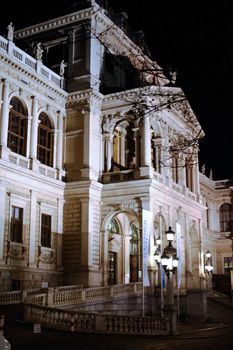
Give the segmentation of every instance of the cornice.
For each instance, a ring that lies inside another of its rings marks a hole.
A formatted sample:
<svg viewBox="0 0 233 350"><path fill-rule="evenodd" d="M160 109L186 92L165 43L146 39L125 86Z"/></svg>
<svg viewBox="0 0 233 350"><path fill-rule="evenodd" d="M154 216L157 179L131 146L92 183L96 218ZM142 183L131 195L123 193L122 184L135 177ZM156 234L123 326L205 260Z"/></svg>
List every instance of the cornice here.
<svg viewBox="0 0 233 350"><path fill-rule="evenodd" d="M74 106L79 104L80 103L89 103L94 100L96 104L102 105L103 97L104 97L102 94L95 90L91 89L87 89L82 91L74 92L68 94L66 107L68 108L72 108Z"/></svg>
<svg viewBox="0 0 233 350"><path fill-rule="evenodd" d="M109 43L109 45L114 45L115 47L120 49L120 53L130 57L135 57L137 62L137 63L142 62L145 68L145 62L148 67L152 67L160 72L160 76L157 77L159 84L163 85L169 82L166 78L162 73L162 69L157 63L153 61L146 55L144 53L141 48L132 41L127 34L108 17L105 10L95 3L92 7L65 15L61 16L57 18L42 22L41 23L17 30L14 34L17 39L22 39L34 35L42 33L49 30L58 29L64 27L70 27L74 26L78 22L88 19L94 18L96 22L93 28L93 23L90 28L90 29L94 35L101 36L102 34L102 40L106 39L105 35L106 31L108 39L111 38L112 43ZM96 28L99 29L102 27L102 32L96 32ZM99 40L101 41L101 37Z"/></svg>
<svg viewBox="0 0 233 350"><path fill-rule="evenodd" d="M96 6L82 10L78 11L65 15L59 17L54 19L42 22L38 24L34 25L15 31L14 36L18 39L20 39L40 33L53 29L55 29L66 26L67 25L71 25L81 20L84 20L90 18L94 14L96 7Z"/></svg>

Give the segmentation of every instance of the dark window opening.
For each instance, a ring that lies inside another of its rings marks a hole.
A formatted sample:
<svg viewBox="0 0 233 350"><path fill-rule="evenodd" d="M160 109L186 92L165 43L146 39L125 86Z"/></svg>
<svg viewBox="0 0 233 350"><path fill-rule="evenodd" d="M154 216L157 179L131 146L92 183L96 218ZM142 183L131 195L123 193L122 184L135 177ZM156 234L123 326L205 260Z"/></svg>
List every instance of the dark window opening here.
<svg viewBox="0 0 233 350"><path fill-rule="evenodd" d="M9 147L11 151L24 156L26 155L27 130L27 113L26 109L18 98L14 97L13 97L10 102L10 103L12 107L9 113L8 139L7 143L8 149Z"/></svg>
<svg viewBox="0 0 233 350"><path fill-rule="evenodd" d="M23 224L23 208L19 208L19 207L14 206L12 207L11 224L11 241L16 242L22 243Z"/></svg>
<svg viewBox="0 0 233 350"><path fill-rule="evenodd" d="M51 217L50 215L42 214L41 227L41 246L44 247L51 247Z"/></svg>
<svg viewBox="0 0 233 350"><path fill-rule="evenodd" d="M108 285L115 285L117 283L116 278L116 269L117 253L109 251L108 256Z"/></svg>
<svg viewBox="0 0 233 350"><path fill-rule="evenodd" d="M21 280L19 280L13 279L12 282L12 289L11 287L12 291L16 291L21 290Z"/></svg>
<svg viewBox="0 0 233 350"><path fill-rule="evenodd" d="M220 228L221 232L228 232L232 231L233 227L233 214L232 205L228 203L225 203L221 205L220 210Z"/></svg>
<svg viewBox="0 0 233 350"><path fill-rule="evenodd" d="M224 257L224 273L226 274L230 273L231 269L233 269L233 264L232 257Z"/></svg>
<svg viewBox="0 0 233 350"><path fill-rule="evenodd" d="M45 113L41 113L39 118L40 122L38 129L38 137L37 154L37 158L44 164L52 167L53 165L53 144L54 136L52 126L50 121L48 117Z"/></svg>

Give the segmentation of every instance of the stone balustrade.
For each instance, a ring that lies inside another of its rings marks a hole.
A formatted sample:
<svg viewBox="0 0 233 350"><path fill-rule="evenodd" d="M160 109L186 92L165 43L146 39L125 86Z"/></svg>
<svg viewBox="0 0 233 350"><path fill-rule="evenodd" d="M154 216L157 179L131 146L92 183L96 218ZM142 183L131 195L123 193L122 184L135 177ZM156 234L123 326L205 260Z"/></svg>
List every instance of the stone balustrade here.
<svg viewBox="0 0 233 350"><path fill-rule="evenodd" d="M0 293L0 304L14 304L21 303L22 298L22 294L21 291L9 291L11 292L6 292Z"/></svg>
<svg viewBox="0 0 233 350"><path fill-rule="evenodd" d="M168 319L158 319L151 317L142 317L128 316L113 315L109 316L105 316L105 332L111 334L127 334L150 335L168 335L169 328L169 324Z"/></svg>
<svg viewBox="0 0 233 350"><path fill-rule="evenodd" d="M123 170L125 171L113 172L109 172L102 175L102 181L104 184L111 183L127 181L130 181L136 179L137 175L134 170Z"/></svg>
<svg viewBox="0 0 233 350"><path fill-rule="evenodd" d="M47 300L46 304L49 306L56 306L69 305L86 302L104 300L112 298L121 297L140 293L142 290L142 283L138 282L136 283L132 283L123 285L119 285L81 289L81 286L78 288L74 286L71 288L66 287L62 289L64 287L54 288L48 288L47 296Z"/></svg>
<svg viewBox="0 0 233 350"><path fill-rule="evenodd" d="M38 305L26 304L24 312L24 320L27 322L38 323L52 329L58 329L63 331L78 332L96 333L119 334L124 334L157 335L161 336L169 334L169 320L151 317L126 316L112 315L108 315L84 312L69 311L65 310L51 308Z"/></svg>
<svg viewBox="0 0 233 350"><path fill-rule="evenodd" d="M8 40L1 36L0 37L0 51L6 52L8 55L25 65L26 67L35 72L36 72L51 83L56 85L57 87L61 88L63 83L62 81L62 77L57 74L45 66L43 65L41 61L37 60L29 55L24 51L17 47L12 41L8 41Z"/></svg>
<svg viewBox="0 0 233 350"><path fill-rule="evenodd" d="M61 306L84 303L87 302L102 301L113 298L122 297L127 297L127 296L140 294L142 291L142 284L143 283L139 282L127 284L102 287L98 287L90 288L83 289L83 285L63 286L52 288L43 288L33 289L13 292L6 292L0 293L0 304L6 304L19 303L23 302L56 307L57 306Z"/></svg>

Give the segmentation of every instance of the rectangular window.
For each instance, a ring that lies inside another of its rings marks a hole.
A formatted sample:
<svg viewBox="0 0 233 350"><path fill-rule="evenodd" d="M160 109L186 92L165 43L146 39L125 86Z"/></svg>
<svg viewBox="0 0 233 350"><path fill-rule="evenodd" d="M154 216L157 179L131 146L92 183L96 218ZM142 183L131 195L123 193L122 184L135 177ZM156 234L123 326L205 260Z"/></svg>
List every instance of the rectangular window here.
<svg viewBox="0 0 233 350"><path fill-rule="evenodd" d="M224 257L224 273L230 273L230 271L233 267L232 261L232 257Z"/></svg>
<svg viewBox="0 0 233 350"><path fill-rule="evenodd" d="M51 247L51 217L50 215L42 214L41 225L41 246L44 247Z"/></svg>
<svg viewBox="0 0 233 350"><path fill-rule="evenodd" d="M11 290L14 291L22 290L21 289L21 282L22 281L13 279L12 282L12 286Z"/></svg>
<svg viewBox="0 0 233 350"><path fill-rule="evenodd" d="M22 243L23 224L23 208L15 207L17 206L12 206L11 225L11 241Z"/></svg>

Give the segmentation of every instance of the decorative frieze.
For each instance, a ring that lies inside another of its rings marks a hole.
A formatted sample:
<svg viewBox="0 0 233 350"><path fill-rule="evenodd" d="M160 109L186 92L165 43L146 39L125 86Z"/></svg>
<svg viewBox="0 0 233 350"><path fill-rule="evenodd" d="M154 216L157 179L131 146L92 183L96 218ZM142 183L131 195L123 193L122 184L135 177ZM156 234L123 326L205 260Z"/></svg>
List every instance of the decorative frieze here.
<svg viewBox="0 0 233 350"><path fill-rule="evenodd" d="M39 263L48 264L52 264L54 261L55 256L54 251L50 248L43 247L39 246L38 253L38 265L39 267Z"/></svg>
<svg viewBox="0 0 233 350"><path fill-rule="evenodd" d="M26 250L24 245L20 243L11 241L8 241L7 244L7 261L8 263L8 259L17 260L23 260L25 257L25 252Z"/></svg>

